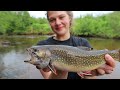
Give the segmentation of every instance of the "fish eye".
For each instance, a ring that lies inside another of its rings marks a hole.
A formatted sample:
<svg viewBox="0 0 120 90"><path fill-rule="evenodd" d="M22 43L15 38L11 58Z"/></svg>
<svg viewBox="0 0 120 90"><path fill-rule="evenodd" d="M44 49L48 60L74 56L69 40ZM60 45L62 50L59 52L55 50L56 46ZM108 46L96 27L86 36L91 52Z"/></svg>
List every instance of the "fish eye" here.
<svg viewBox="0 0 120 90"><path fill-rule="evenodd" d="M39 51L37 49L33 48L33 51L35 52Z"/></svg>

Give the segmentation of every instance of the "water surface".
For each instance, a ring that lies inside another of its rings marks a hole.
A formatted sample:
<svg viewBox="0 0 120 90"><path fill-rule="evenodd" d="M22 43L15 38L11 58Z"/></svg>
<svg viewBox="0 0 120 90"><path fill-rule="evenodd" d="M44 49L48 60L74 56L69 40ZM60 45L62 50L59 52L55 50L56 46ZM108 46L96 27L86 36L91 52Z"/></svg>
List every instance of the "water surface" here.
<svg viewBox="0 0 120 90"><path fill-rule="evenodd" d="M26 51L26 48L33 46L31 45L36 45L37 42L45 39L49 37L50 36L0 36L0 78L3 79L43 79L43 78L39 70L37 70L35 66L28 64L24 63L24 60L28 60L30 57ZM87 38L91 45L95 49L108 49L113 50L111 49L116 49L120 48L120 40L111 39L107 39L91 38ZM111 74L98 77L98 79L120 79L120 63L116 62L116 67L113 73Z"/></svg>

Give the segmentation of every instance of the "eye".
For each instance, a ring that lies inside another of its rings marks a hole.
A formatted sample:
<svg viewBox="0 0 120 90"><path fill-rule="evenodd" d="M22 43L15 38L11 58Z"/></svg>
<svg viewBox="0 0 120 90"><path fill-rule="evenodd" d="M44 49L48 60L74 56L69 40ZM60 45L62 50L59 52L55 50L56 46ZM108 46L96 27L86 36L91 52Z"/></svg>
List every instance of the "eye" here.
<svg viewBox="0 0 120 90"><path fill-rule="evenodd" d="M53 18L48 20L50 21L48 22L54 22L56 20Z"/></svg>
<svg viewBox="0 0 120 90"><path fill-rule="evenodd" d="M61 16L58 18L62 19L66 16Z"/></svg>
<svg viewBox="0 0 120 90"><path fill-rule="evenodd" d="M38 50L34 48L33 51L35 52L39 51Z"/></svg>

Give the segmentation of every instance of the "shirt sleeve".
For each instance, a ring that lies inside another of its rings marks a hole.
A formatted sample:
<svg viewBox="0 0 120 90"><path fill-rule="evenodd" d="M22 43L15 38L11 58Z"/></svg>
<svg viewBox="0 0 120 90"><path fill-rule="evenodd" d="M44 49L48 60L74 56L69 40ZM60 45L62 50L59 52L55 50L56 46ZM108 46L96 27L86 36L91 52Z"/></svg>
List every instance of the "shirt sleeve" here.
<svg viewBox="0 0 120 90"><path fill-rule="evenodd" d="M40 41L36 44L39 45L46 45L45 41Z"/></svg>
<svg viewBox="0 0 120 90"><path fill-rule="evenodd" d="M92 48L92 47L87 39L83 38L82 37L82 42L83 46L85 46L91 48Z"/></svg>

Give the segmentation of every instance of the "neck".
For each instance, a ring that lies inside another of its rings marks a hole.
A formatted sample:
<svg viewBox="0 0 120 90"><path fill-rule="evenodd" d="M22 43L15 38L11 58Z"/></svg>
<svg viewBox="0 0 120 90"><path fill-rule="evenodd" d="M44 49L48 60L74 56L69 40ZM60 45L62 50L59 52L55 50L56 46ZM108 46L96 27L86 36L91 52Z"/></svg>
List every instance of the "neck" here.
<svg viewBox="0 0 120 90"><path fill-rule="evenodd" d="M53 38L60 41L68 40L70 37L70 33L68 33L64 35L57 35Z"/></svg>

